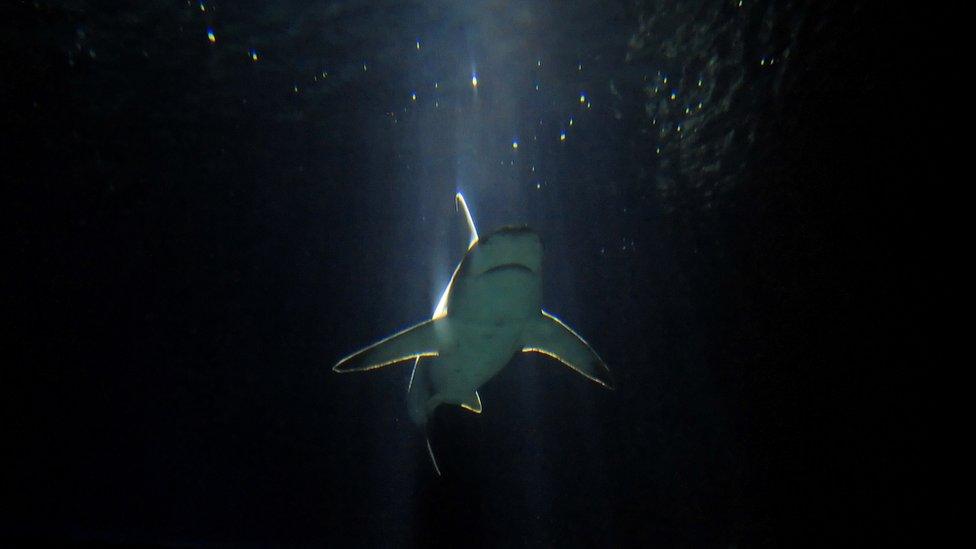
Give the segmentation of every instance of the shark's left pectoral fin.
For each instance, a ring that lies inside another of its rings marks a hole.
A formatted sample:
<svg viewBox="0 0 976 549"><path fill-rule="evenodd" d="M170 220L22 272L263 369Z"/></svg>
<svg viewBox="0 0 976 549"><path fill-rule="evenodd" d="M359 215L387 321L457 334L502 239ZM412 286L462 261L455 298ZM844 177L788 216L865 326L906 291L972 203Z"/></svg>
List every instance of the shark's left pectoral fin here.
<svg viewBox="0 0 976 549"><path fill-rule="evenodd" d="M541 311L541 315L534 321L528 324L523 333L522 352L537 352L554 358L594 382L609 389L613 389L613 384L609 369L587 342L561 321L548 313Z"/></svg>
<svg viewBox="0 0 976 549"><path fill-rule="evenodd" d="M356 371L362 371L374 369L419 357L438 356L437 337L436 333L442 320L429 320L402 331L342 359L332 369L340 373Z"/></svg>

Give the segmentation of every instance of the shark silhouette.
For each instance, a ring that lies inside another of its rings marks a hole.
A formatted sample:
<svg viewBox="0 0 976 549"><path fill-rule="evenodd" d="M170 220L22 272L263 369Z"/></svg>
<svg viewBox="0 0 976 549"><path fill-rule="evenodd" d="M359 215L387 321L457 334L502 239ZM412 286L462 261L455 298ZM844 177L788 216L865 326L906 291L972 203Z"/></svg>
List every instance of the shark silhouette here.
<svg viewBox="0 0 976 549"><path fill-rule="evenodd" d="M426 431L427 422L440 403L454 404L480 415L482 402L477 390L503 369L517 352L536 352L553 358L601 386L612 390L613 385L608 367L586 341L559 319L541 309L541 279L542 247L539 235L526 226L503 227L480 239L463 196L458 192L454 203L464 214L470 235L469 246L442 295L431 319L408 328L342 359L332 369L339 373L371 370L410 360L415 361L407 390L410 420ZM427 447L436 472L440 473L428 436Z"/></svg>

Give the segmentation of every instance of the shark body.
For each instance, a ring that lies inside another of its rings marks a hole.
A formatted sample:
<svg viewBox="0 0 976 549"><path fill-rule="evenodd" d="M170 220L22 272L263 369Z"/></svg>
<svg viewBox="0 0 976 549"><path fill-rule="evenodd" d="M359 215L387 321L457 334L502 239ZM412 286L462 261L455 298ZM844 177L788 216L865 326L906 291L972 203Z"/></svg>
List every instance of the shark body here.
<svg viewBox="0 0 976 549"><path fill-rule="evenodd" d="M554 358L590 380L606 388L613 389L609 370L601 358L579 335L558 319L541 308L542 243L537 233L525 226L502 227L480 239L463 197L457 193L456 205L464 213L470 233L470 244L442 296L432 318L393 335L340 360L332 369L340 373L370 370L410 360L415 363L408 388L408 407L411 420L423 429L439 404L453 404L481 414L482 404L478 389L505 367L517 352L537 352Z"/></svg>

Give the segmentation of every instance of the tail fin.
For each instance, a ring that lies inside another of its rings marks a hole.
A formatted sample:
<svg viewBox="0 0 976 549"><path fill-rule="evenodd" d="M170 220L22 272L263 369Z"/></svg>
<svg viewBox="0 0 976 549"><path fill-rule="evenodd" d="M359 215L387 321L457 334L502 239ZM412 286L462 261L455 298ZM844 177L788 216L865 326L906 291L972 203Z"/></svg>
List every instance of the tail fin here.
<svg viewBox="0 0 976 549"><path fill-rule="evenodd" d="M409 384L407 397L408 411L412 421L419 427L423 428L428 453L437 476L441 476L441 471L431 445L429 433L427 404L430 397L430 387L426 369L429 365L427 361L437 359L417 357L415 361Z"/></svg>
<svg viewBox="0 0 976 549"><path fill-rule="evenodd" d="M425 431L425 438L428 451L434 470L439 478L442 474L432 448L429 436Z"/></svg>

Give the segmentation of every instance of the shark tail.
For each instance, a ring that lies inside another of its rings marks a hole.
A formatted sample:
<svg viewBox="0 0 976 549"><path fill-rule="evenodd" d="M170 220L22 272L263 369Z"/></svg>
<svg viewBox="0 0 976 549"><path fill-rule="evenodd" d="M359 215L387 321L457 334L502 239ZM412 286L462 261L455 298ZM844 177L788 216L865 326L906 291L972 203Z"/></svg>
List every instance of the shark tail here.
<svg viewBox="0 0 976 549"><path fill-rule="evenodd" d="M436 458L434 453L432 447L429 436L426 432L425 437L427 449L435 472L437 476L441 476L442 474Z"/></svg>
<svg viewBox="0 0 976 549"><path fill-rule="evenodd" d="M407 396L408 412L413 423L423 429L428 453L435 472L439 477L442 473L431 444L428 425L429 413L428 405L431 394L429 380L427 374L428 360L418 356L415 361L408 386Z"/></svg>

